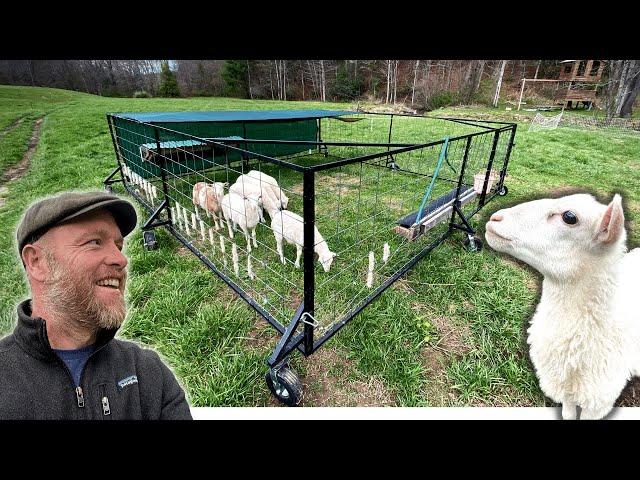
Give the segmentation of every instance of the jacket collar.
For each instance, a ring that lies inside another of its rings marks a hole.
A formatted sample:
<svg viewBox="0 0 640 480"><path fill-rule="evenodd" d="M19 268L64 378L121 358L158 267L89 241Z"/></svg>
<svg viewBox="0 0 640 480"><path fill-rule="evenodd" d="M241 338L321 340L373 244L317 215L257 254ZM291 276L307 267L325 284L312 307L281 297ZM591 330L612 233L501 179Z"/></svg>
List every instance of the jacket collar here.
<svg viewBox="0 0 640 480"><path fill-rule="evenodd" d="M14 337L19 346L26 352L31 355L40 360L47 361L51 361L57 358L50 345L47 334L45 320L39 317L31 317L31 299L27 299L19 304L17 308L18 320L14 333ZM118 329L102 329L98 332L96 340L94 353L100 349L113 339Z"/></svg>

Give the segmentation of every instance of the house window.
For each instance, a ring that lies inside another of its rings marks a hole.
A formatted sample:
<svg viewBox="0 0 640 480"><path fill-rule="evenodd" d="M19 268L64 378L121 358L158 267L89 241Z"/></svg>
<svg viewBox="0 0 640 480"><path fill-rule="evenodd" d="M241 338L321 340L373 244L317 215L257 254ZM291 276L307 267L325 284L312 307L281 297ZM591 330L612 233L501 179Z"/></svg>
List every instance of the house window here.
<svg viewBox="0 0 640 480"><path fill-rule="evenodd" d="M577 73L578 78L579 77L584 76L586 68L586 60L585 62L584 60L580 62L579 65Z"/></svg>
<svg viewBox="0 0 640 480"><path fill-rule="evenodd" d="M564 68L564 73L566 74L570 74L573 66L570 64L566 64Z"/></svg>
<svg viewBox="0 0 640 480"><path fill-rule="evenodd" d="M595 76L599 73L598 72L600 66L600 62L596 60L596 61L593 62L589 75L591 76Z"/></svg>

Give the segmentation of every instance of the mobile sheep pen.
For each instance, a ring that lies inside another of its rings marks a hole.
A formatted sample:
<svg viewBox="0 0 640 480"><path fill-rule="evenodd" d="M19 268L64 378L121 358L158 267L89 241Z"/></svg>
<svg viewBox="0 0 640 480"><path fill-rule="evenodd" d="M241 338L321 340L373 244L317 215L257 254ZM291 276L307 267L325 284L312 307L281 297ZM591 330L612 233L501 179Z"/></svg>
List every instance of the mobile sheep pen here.
<svg viewBox="0 0 640 480"><path fill-rule="evenodd" d="M295 349L308 357L427 254L455 232L462 231L467 248L477 252L482 245L469 220L495 196L508 193L504 181L516 131L514 123L349 111L310 110L126 113L107 115L118 165L103 183L108 190L119 184L151 213L142 228L146 248L156 248L154 228L163 226L282 335L269 359L266 380L270 391L286 405L298 405L302 396L301 382L288 365L288 357ZM210 185L214 208L200 202L202 182ZM233 235L233 224L250 229L243 235ZM287 242L296 246L296 261ZM226 212L214 206L226 203Z"/></svg>

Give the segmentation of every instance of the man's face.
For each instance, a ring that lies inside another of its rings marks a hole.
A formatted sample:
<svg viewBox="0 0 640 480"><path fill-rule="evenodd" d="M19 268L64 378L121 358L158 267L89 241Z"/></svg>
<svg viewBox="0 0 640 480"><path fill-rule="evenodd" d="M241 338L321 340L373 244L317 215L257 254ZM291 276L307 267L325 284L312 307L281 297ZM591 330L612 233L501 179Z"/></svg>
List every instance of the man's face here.
<svg viewBox="0 0 640 480"><path fill-rule="evenodd" d="M47 298L47 303L60 313L67 313L70 321L74 320L88 327L117 328L123 323L126 312L124 298L127 259L121 252L123 241L121 233L112 215L106 210L99 210L52 228L43 237L42 247L45 251L50 269L50 276L45 282L46 287L44 293Z"/></svg>

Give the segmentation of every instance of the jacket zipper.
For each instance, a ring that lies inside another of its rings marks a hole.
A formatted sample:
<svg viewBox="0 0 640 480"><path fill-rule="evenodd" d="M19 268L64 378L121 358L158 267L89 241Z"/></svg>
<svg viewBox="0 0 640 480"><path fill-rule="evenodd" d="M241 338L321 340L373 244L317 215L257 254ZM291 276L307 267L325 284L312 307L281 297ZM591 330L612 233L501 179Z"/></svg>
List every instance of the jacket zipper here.
<svg viewBox="0 0 640 480"><path fill-rule="evenodd" d="M79 408L84 408L84 403L85 405L84 398L82 388L79 386L75 388L77 399L77 403Z"/></svg>
<svg viewBox="0 0 640 480"><path fill-rule="evenodd" d="M81 387L77 386L75 390L78 408L85 408L85 403L83 391ZM75 385L75 381L71 372L65 363L56 354L55 357L60 364L61 364L71 380L72 384Z"/></svg>
<svg viewBox="0 0 640 480"><path fill-rule="evenodd" d="M108 416L111 414L109 400L107 396L106 397L106 392L105 385L101 383L100 387L100 391L102 410L103 416Z"/></svg>

